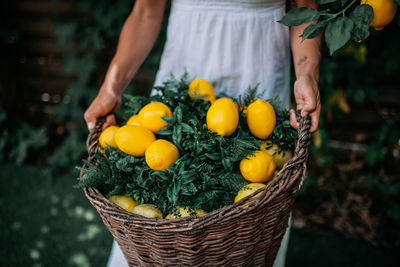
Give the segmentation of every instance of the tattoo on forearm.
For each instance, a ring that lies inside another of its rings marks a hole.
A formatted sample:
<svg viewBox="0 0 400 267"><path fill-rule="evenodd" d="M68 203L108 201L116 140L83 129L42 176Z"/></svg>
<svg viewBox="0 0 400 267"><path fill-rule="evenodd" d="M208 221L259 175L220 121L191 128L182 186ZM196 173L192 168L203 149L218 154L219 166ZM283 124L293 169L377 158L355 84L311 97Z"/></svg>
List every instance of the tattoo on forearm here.
<svg viewBox="0 0 400 267"><path fill-rule="evenodd" d="M297 64L299 66L304 63L307 59L307 56L305 56L299 60Z"/></svg>

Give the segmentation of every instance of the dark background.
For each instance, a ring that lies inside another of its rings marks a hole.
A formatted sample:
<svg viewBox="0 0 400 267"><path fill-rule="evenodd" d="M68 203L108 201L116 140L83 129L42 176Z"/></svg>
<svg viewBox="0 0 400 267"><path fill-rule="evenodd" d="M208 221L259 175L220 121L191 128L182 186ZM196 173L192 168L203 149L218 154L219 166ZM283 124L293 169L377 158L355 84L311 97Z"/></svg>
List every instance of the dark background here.
<svg viewBox="0 0 400 267"><path fill-rule="evenodd" d="M81 0L20 0L1 3L0 122L0 266L104 266L111 244L111 237L81 191L71 188L79 175L74 166L79 166L86 155L85 140L87 133L82 114L96 94L115 49L118 36L124 20L133 6L133 1ZM322 113L320 130L314 135L307 183L297 197L288 256L288 266L396 266L395 252L400 248L400 112L400 41L399 14L393 22L381 32L372 30L369 38L362 43L350 42L333 56L329 56L324 45L321 72ZM133 94L147 95L151 87L165 40L166 15L162 32L152 52L125 92ZM123 104L118 112L123 113Z"/></svg>

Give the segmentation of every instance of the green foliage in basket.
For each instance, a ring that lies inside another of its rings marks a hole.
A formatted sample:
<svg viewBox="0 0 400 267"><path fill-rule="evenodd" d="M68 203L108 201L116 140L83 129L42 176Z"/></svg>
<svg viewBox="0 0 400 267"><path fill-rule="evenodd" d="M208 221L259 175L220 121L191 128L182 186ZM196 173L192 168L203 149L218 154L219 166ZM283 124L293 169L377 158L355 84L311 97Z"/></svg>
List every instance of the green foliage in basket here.
<svg viewBox="0 0 400 267"><path fill-rule="evenodd" d="M162 117L168 124L157 133L157 139L165 139L173 143L178 147L181 156L166 172L153 170L147 166L144 157L136 157L125 154L118 149L107 149L105 157L97 153L98 164L88 162L88 168L80 168L85 174L76 187L97 187L105 196L129 194L135 201L143 203L153 203L166 214L174 211L176 206L185 206L196 210L200 208L211 211L232 203L235 196L241 187L247 183L240 174L239 165L240 161L254 151L260 148L261 141L252 136L248 129L245 116L241 113L237 130L230 137L224 137L211 132L205 124L207 111L210 106L208 101L190 98L188 94L188 76L186 74L179 79L172 78L161 86L155 88L156 94L149 98L126 96L129 116L135 114L150 101L159 101L168 105L173 113L173 117ZM278 119L276 129L271 136L273 141L283 144L284 148L292 149L297 133L294 129L285 127L289 124L288 111L279 108L279 100L275 98L270 101L275 106ZM249 89L253 96L255 90Z"/></svg>

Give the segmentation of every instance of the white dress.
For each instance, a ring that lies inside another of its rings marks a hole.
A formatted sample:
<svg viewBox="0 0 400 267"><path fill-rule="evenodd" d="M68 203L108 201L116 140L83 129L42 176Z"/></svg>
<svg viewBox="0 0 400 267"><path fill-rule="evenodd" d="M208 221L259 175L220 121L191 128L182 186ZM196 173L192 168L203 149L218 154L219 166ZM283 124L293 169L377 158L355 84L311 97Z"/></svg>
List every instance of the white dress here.
<svg viewBox="0 0 400 267"><path fill-rule="evenodd" d="M277 22L284 16L286 8L286 0L172 0L171 9L167 32L167 39L155 83L159 85L170 77L171 72L177 77L183 74L186 69L190 76L208 79L213 85L217 93L224 91L228 96L236 97L244 92L248 87L260 84L259 91L263 97L280 96L282 102L288 109L290 98L289 88L290 76L290 65L289 28Z"/></svg>
<svg viewBox="0 0 400 267"><path fill-rule="evenodd" d="M284 16L286 0L172 0L167 33L167 39L156 78L155 85L161 85L163 81L168 80L172 72L175 77L180 77L186 70L190 76L204 78L210 81L213 85L217 95L222 92L232 97L236 97L244 93L247 88L259 84L258 92L264 99L274 96L280 96L283 105L288 109L290 102L290 63L289 28L277 22ZM108 264L109 267L124 267L128 265L117 243L114 241L112 250ZM289 228L285 234L273 267L284 267L289 235Z"/></svg>

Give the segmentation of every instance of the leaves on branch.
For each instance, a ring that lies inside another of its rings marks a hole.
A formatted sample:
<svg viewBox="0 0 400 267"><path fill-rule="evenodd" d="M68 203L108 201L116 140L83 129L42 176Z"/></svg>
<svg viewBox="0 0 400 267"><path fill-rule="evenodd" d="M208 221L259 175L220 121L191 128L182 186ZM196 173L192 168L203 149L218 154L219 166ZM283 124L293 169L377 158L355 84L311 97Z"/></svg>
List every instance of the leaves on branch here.
<svg viewBox="0 0 400 267"><path fill-rule="evenodd" d="M367 4L353 6L359 2L355 1L323 0L316 0L315 2L321 6L319 11L313 9L309 7L299 7L291 9L279 22L287 26L297 26L305 23L314 22L306 27L300 37L302 37L302 41L314 38L320 35L325 28L325 40L331 55L346 44L351 39L355 41L364 41L369 35L370 28L369 26L372 21L374 16L372 7ZM332 7L335 12L334 13L331 9Z"/></svg>

